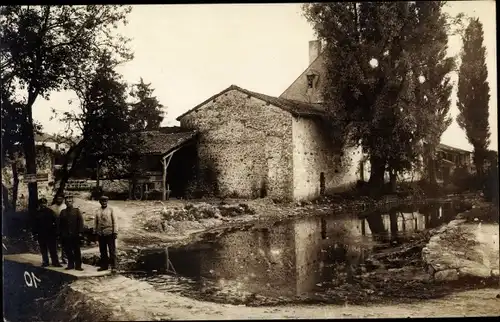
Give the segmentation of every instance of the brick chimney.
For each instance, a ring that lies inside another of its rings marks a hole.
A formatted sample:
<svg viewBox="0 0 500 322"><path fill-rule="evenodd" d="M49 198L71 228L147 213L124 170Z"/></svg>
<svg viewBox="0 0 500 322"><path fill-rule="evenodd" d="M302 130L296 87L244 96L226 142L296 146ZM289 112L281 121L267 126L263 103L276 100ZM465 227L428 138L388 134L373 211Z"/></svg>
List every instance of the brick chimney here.
<svg viewBox="0 0 500 322"><path fill-rule="evenodd" d="M309 41L309 64L310 64L318 57L321 52L321 42L318 40L312 40L314 41Z"/></svg>

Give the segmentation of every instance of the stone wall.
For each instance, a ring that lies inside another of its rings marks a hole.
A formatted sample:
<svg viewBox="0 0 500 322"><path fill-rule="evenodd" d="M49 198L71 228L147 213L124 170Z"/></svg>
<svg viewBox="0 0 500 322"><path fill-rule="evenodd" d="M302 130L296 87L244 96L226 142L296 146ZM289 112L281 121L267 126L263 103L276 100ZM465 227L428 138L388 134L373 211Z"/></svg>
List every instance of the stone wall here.
<svg viewBox="0 0 500 322"><path fill-rule="evenodd" d="M292 123L293 133L293 165L294 173L293 177L294 189L294 198L298 200L305 199L311 199L320 196L320 177L322 172L325 177L325 193L334 193L355 182L359 177L359 162L361 159L361 150L352 148L346 149L342 155L334 148L329 137L325 135L326 130L321 127L317 120L310 118L294 118Z"/></svg>
<svg viewBox="0 0 500 322"><path fill-rule="evenodd" d="M229 196L233 197L254 198L266 196L278 198L292 198L292 133L291 116L286 112L261 100L251 97L237 90L231 90L209 102L195 111L182 117L180 121L182 127L196 130L200 132L198 149L197 187L207 194L211 194L223 197Z"/></svg>

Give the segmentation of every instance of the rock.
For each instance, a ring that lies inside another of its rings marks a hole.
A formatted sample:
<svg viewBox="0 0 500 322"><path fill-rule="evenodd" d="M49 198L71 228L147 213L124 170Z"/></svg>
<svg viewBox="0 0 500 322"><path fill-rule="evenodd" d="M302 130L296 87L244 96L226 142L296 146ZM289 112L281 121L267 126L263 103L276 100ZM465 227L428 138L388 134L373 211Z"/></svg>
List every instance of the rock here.
<svg viewBox="0 0 500 322"><path fill-rule="evenodd" d="M483 278L487 278L491 276L492 271L486 267L478 264L476 265L459 268L459 274L462 276L470 276Z"/></svg>
<svg viewBox="0 0 500 322"><path fill-rule="evenodd" d="M439 271L434 274L434 279L437 281L451 281L458 280L459 276L457 270L453 269L449 269L445 270Z"/></svg>
<svg viewBox="0 0 500 322"><path fill-rule="evenodd" d="M465 222L467 220L461 219L454 219L456 220L452 220L448 225L450 227L455 227Z"/></svg>
<svg viewBox="0 0 500 322"><path fill-rule="evenodd" d="M492 270L491 271L491 276L494 277L499 277L500 275L499 276L499 271L498 269L494 269Z"/></svg>
<svg viewBox="0 0 500 322"><path fill-rule="evenodd" d="M443 226L439 228L436 232L437 234L441 234L445 232L448 228L447 226Z"/></svg>

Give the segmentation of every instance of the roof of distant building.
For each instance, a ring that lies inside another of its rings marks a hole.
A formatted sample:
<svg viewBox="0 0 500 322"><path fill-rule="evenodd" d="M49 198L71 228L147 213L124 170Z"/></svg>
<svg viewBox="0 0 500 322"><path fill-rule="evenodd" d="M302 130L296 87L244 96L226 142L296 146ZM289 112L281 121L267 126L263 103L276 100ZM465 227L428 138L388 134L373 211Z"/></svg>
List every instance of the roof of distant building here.
<svg viewBox="0 0 500 322"><path fill-rule="evenodd" d="M438 146L439 149L446 150L453 152L462 153L473 153L470 151L454 147L444 144L440 143Z"/></svg>
<svg viewBox="0 0 500 322"><path fill-rule="evenodd" d="M178 120L184 116L200 108L207 103L225 93L232 90L236 90L255 98L259 99L277 107L290 113L295 116L324 116L325 114L321 104L306 103L304 102L275 97L264 94L259 93L250 91L242 88L235 85L230 86L221 92L211 97L200 104L189 110L175 119Z"/></svg>
<svg viewBox="0 0 500 322"><path fill-rule="evenodd" d="M35 136L35 142L39 142L43 143L48 142L53 142L61 144L61 143L70 144L74 144L78 142L78 138L72 137L68 137L60 135L57 135L45 133L36 133Z"/></svg>
<svg viewBox="0 0 500 322"><path fill-rule="evenodd" d="M137 132L139 135L139 143L136 151L141 154L148 155L164 155L183 145L195 137L197 133L196 131L180 131L173 133L166 133L159 130L153 130L151 131L145 131Z"/></svg>

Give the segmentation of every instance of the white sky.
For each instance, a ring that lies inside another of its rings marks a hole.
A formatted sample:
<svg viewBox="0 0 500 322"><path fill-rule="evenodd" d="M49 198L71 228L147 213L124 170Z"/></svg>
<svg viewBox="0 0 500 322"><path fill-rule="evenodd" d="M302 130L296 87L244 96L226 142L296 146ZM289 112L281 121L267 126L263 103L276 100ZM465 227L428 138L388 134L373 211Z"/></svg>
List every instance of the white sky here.
<svg viewBox="0 0 500 322"><path fill-rule="evenodd" d="M163 125L177 125L176 117L232 84L257 92L278 96L293 82L308 65L308 41L315 39L314 31L301 14L300 4L209 4L203 5L135 5L129 17L129 24L120 30L123 34L132 39L131 46L136 58L118 68L128 83L137 83L141 77L155 88L155 94L168 111ZM495 1L451 1L447 10L451 14L462 12L479 18L484 27L484 42L487 53L488 79L490 86L490 108L491 148L497 150L498 141L497 116L496 39ZM51 106L60 111L67 111L78 107L67 102L76 96L68 92L52 93L49 101L39 98L35 103L34 118L42 124L46 133L60 133L64 132L64 125L52 119ZM454 121L442 137L442 143L472 150L463 132ZM462 43L457 36L449 40L450 56L459 53ZM454 91L452 98L451 116L455 117L458 113L455 103L457 95Z"/></svg>

